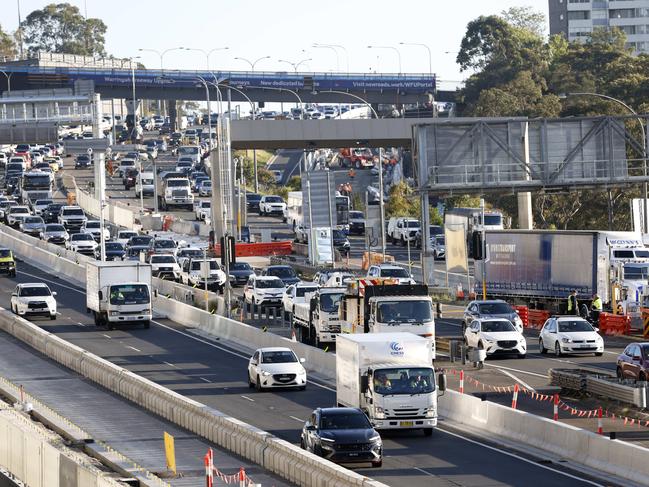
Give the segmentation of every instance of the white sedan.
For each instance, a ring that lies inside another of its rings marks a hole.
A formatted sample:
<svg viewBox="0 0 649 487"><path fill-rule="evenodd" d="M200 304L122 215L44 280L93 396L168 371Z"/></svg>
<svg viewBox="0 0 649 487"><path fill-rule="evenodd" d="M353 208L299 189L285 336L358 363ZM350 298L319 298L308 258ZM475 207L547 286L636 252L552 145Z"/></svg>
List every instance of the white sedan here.
<svg viewBox="0 0 649 487"><path fill-rule="evenodd" d="M307 380L306 372L302 364L306 360L303 358L298 359L294 352L288 348L278 347L262 348L255 351L248 364L248 383L250 388L254 387L260 392L265 389L276 388L297 388L302 391L306 388Z"/></svg>
<svg viewBox="0 0 649 487"><path fill-rule="evenodd" d="M593 327L589 322L581 318L573 316L550 317L544 325L539 336L539 349L541 354L551 351L557 356L564 354L570 354L593 353L597 356L602 356L604 351L604 340L598 333L598 329Z"/></svg>
<svg viewBox="0 0 649 487"><path fill-rule="evenodd" d="M527 350L526 340L521 332L517 330L509 320L492 318L493 319L483 319L479 318L474 320L465 330L465 341L468 346L485 350L488 356L510 354L516 354L520 358L525 358Z"/></svg>
<svg viewBox="0 0 649 487"><path fill-rule="evenodd" d="M313 283L299 282L299 283L288 286L282 297L282 305L285 314L293 313L294 305L300 303L305 303L306 299L305 295L316 291L320 287Z"/></svg>
<svg viewBox="0 0 649 487"><path fill-rule="evenodd" d="M88 233L79 233L71 235L70 239L65 241L65 245L66 249L74 251L83 254L89 255L93 255L98 246L98 244L94 239L92 235Z"/></svg>
<svg viewBox="0 0 649 487"><path fill-rule="evenodd" d="M21 316L34 315L40 315L49 316L52 321L56 318L57 311L56 292L52 292L46 284L42 283L25 283L17 285L12 295L10 302L12 312Z"/></svg>

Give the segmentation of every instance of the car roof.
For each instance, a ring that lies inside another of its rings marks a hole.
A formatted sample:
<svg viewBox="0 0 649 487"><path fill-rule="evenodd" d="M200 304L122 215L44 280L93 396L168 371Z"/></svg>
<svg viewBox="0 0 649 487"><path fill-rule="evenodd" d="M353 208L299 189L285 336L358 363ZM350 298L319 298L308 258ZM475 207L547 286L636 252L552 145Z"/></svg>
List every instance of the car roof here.
<svg viewBox="0 0 649 487"><path fill-rule="evenodd" d="M341 414L357 413L364 414L361 410L357 408L345 407L331 407L327 408L317 408L322 413L330 415Z"/></svg>
<svg viewBox="0 0 649 487"><path fill-rule="evenodd" d="M571 315L566 315L564 316L554 316L551 318L555 318L559 321L568 321L568 320L572 321L577 320L584 321L588 321L579 316Z"/></svg>
<svg viewBox="0 0 649 487"><path fill-rule="evenodd" d="M256 279L261 280L277 280L281 281L281 279L279 277L275 276L250 276L252 277L256 277Z"/></svg>
<svg viewBox="0 0 649 487"><path fill-rule="evenodd" d="M258 352L264 353L267 352L278 352L280 351L284 352L286 351L291 352L293 351L289 348L285 347L266 347L255 350Z"/></svg>
<svg viewBox="0 0 649 487"><path fill-rule="evenodd" d="M48 287L48 285L44 283L22 283L17 285L20 287Z"/></svg>
<svg viewBox="0 0 649 487"><path fill-rule="evenodd" d="M475 300L469 303L469 305L474 304L488 304L501 303L510 304L506 302L506 301L498 299L494 299L496 300Z"/></svg>

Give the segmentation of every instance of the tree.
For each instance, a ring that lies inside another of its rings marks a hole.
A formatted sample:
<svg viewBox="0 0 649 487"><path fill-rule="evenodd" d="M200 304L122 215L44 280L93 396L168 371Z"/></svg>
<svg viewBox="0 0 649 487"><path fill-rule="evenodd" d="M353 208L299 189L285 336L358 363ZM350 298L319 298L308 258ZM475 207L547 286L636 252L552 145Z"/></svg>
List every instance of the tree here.
<svg viewBox="0 0 649 487"><path fill-rule="evenodd" d="M397 217L406 216L419 217L421 213L420 199L415 195L413 190L405 181L401 181L390 188L389 197L388 201L385 204L385 209L386 217Z"/></svg>
<svg viewBox="0 0 649 487"><path fill-rule="evenodd" d="M41 9L32 11L20 25L28 50L31 55L38 51L93 56L105 56L104 38L107 28L102 20L93 18L85 19L80 13L78 7L65 3L50 4Z"/></svg>
<svg viewBox="0 0 649 487"><path fill-rule="evenodd" d="M0 24L0 59L3 58L13 59L17 53L16 43L11 35L3 30Z"/></svg>
<svg viewBox="0 0 649 487"><path fill-rule="evenodd" d="M500 17L504 20L511 26L528 32L535 36L542 37L545 35L546 29L546 19L544 14L535 10L529 6L525 6L523 7L512 7L501 12Z"/></svg>

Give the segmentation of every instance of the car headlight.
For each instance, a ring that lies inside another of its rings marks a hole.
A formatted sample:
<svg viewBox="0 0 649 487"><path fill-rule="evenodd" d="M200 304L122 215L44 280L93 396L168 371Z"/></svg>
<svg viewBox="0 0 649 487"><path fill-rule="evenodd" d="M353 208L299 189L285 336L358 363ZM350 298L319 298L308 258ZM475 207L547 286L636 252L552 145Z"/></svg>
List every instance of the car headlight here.
<svg viewBox="0 0 649 487"><path fill-rule="evenodd" d="M302 369L298 374L298 375L302 376L306 376L306 370Z"/></svg>
<svg viewBox="0 0 649 487"><path fill-rule="evenodd" d="M562 337L561 340L563 343L569 343L573 341L570 338Z"/></svg>
<svg viewBox="0 0 649 487"><path fill-rule="evenodd" d="M383 442L382 441L381 436L377 434L369 439L370 442L373 443L379 444Z"/></svg>
<svg viewBox="0 0 649 487"><path fill-rule="evenodd" d="M262 371L261 375L265 377L267 377L271 375L271 373L267 371Z"/></svg>

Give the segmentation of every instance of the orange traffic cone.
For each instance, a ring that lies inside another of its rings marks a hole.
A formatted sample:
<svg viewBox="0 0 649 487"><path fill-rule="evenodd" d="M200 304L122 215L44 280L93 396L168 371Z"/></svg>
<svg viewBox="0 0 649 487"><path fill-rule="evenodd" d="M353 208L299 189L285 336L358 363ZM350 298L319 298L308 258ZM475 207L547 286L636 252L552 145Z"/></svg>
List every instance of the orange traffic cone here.
<svg viewBox="0 0 649 487"><path fill-rule="evenodd" d="M456 298L459 300L463 300L464 298L464 292L463 288L461 284L458 284L456 294Z"/></svg>

